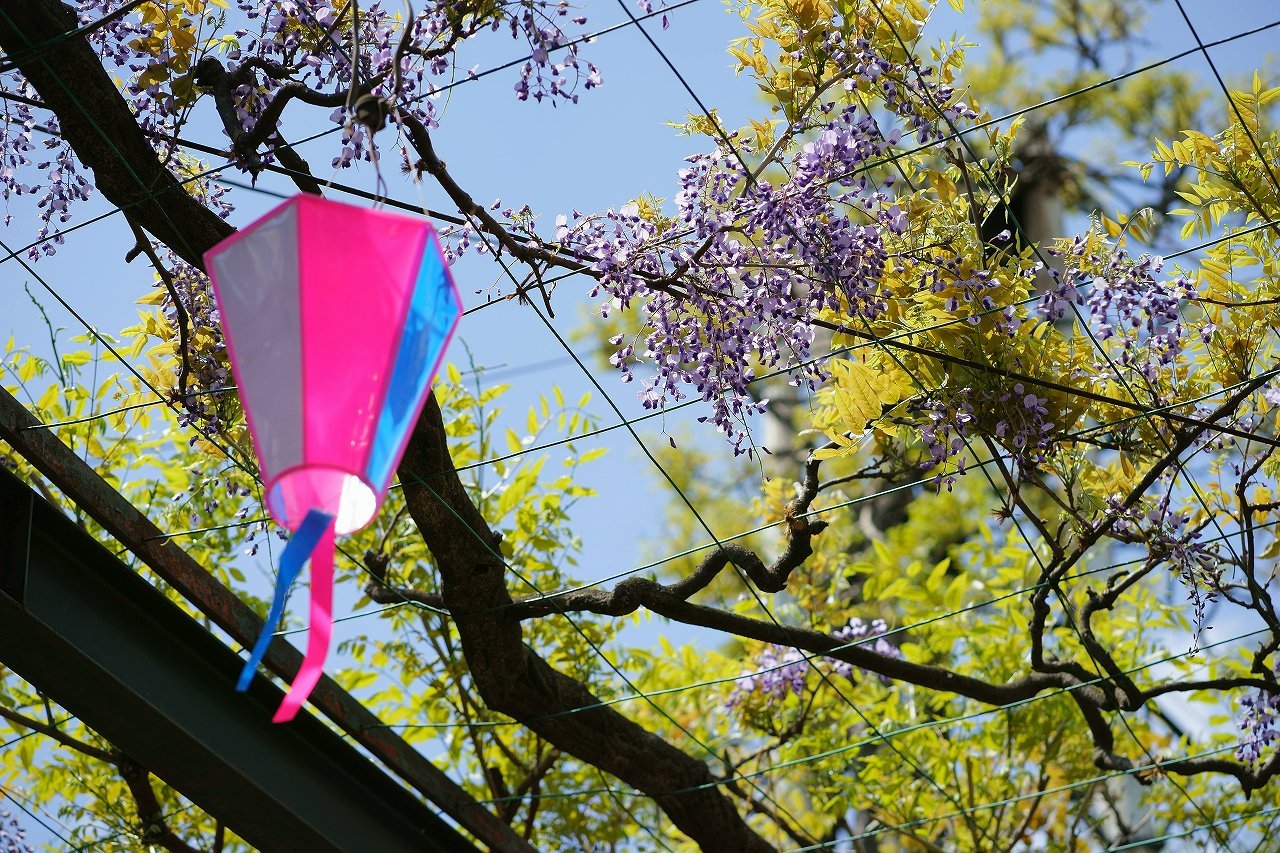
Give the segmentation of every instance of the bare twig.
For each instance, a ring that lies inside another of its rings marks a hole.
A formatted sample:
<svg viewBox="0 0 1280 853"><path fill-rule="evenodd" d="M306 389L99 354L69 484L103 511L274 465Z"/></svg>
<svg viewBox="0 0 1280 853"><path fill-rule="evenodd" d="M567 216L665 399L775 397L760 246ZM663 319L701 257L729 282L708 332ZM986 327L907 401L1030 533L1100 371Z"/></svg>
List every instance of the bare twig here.
<svg viewBox="0 0 1280 853"><path fill-rule="evenodd" d="M126 262L132 261L139 253L146 255L164 284L175 307L178 328L181 369L179 373L177 393L179 403L185 407L187 403L187 387L191 370L189 348L189 331L190 317L173 280L172 274L162 262L155 251L149 238L135 219L126 211L125 215L135 237L135 245L126 256Z"/></svg>

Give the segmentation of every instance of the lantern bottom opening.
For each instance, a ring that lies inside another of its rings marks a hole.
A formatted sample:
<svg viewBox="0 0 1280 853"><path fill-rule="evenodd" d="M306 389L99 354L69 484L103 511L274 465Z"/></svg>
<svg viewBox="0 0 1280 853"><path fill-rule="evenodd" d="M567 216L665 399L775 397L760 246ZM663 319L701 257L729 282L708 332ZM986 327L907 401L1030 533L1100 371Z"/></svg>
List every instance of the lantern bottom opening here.
<svg viewBox="0 0 1280 853"><path fill-rule="evenodd" d="M376 515L378 503L375 491L359 476L338 468L319 466L305 466L287 470L279 475L269 484L267 501L269 513L291 532L296 530L310 510L317 510L335 517L335 535L342 536L355 532L367 525Z"/></svg>

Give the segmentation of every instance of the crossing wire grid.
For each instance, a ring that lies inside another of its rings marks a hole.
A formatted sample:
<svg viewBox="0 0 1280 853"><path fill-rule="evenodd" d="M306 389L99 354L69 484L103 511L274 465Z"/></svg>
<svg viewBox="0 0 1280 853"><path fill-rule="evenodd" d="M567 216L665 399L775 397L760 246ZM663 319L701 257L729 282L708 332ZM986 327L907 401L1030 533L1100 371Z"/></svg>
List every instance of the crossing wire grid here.
<svg viewBox="0 0 1280 853"><path fill-rule="evenodd" d="M989 803L963 805L954 793L930 775L916 757L909 755L896 741L914 731L945 726L1000 713L1035 702L1047 700L1086 686L1042 694L1026 700L945 719L933 720L913 726L883 731L872 722L849 696L828 679L827 684L849 710L861 719L867 736L857 741L820 754L805 756L751 772L733 768L731 774L710 784L717 787L741 783L749 786L773 807L796 823L795 819L759 780L771 773L845 754L855 755L862 748L878 746L892 751L920 778L956 806L958 811L904 823L880 825L857 836L843 836L833 841L801 846L796 850L814 850L848 844L892 833L909 835L917 828L941 821L967 817L973 813L996 809L1035 797L1080 789L1112 779L1149 771L1157 764L1155 757L1148 754L1149 762L1129 770L1106 773L1034 794L1012 797ZM460 471L472 470L557 447L571 440L578 443L614 430L626 430L644 455L670 487L675 497L685 505L708 538L706 542L663 558L584 584L561 590L542 589L513 566L507 565L508 570L536 597L558 597L573 591L598 586L632 575L649 571L681 558L721 547L724 543L769 530L782 523L763 525L728 536L717 536L692 501L677 485L673 477L662 465L636 429L643 422L669 414L697 402L691 401L669 407L665 410L627 419L602 385L569 346L566 340L535 304L530 308L565 354L564 361L572 363L595 389L616 417L616 421L573 438L543 442L513 453L499 455L464 467ZM953 141L967 147L967 136L975 132L1068 100L1090 91L1098 90L1197 53L1202 54L1219 86L1226 92L1226 85L1209 52L1210 48L1230 43L1254 34L1280 27L1280 20L1254 27L1208 44L1203 41L1178 1L1178 7L1197 46L1073 92L1066 93L977 125L960 129L953 126L943 140L895 155L901 157ZM709 755L716 754L715 750L677 720L657 702L664 696L722 685L759 674L759 669L735 677L709 680L651 692L642 691L633 684L616 661L590 639L580 626L567 614L559 614L568 622L570 629L579 633L627 690L621 695L600 704L607 705L640 702L646 704L684 737ZM687 0L641 16L634 15L623 0L617 0L627 17L619 23L579 40L604 36L632 27L641 33L661 62L662 72L674 75L703 115L712 115L682 73L644 27L644 23L651 18L700 1ZM1160 839L1149 839L1141 843L1148 844L1203 833L1206 840L1225 850L1232 849L1233 837L1225 832L1234 825L1251 819L1274 816L1280 807L1269 807L1226 819L1213 820L1201 810L1205 818L1203 823L1173 832ZM0 263L17 262L95 337L109 350L113 349L111 343L101 336L46 278L38 273L24 258L25 253L43 241L36 242L14 249L0 242L4 254ZM905 634L920 627L987 607L1008 599L1033 593L1043 586L1038 584L947 612L941 612L917 623L894 627L888 635ZM635 790L618 788L606 782L601 786L576 791L537 795L546 798L568 798L606 795L622 810L627 811L626 801L645 796ZM40 807L14 788L3 788L4 796L54 836L73 846L54 826L40 816ZM134 371L134 376L156 396L154 401L98 413L90 417L44 425L49 428L72 425L146 406L174 405L163 393L151 386L142 375ZM1117 398L1113 402L1134 412L1129 420L1160 417L1193 401L1184 400L1163 408L1145 407ZM270 190L238 182L221 174L235 166L229 161L210 168L188 180L211 178L251 191L271 194ZM851 509L885 494L886 490L810 511L810 515L828 514ZM214 529L230 529L264 523L264 518L254 518L211 527L170 532L169 537L191 536ZM492 67L442 88L448 89L470 84L499 71L519 65L531 57L522 58ZM420 602L404 599L399 603L353 614L340 621L349 621L374 616L396 608L425 608ZM222 450L251 476L257 478L252 465L247 459L236 460L231 448L219 443L219 437L201 431L202 436ZM744 577L742 581L765 617L776 624L781 624L766 602ZM1189 656L1189 652L1162 656L1130 669L1129 673L1143 671ZM972 466L990 481L992 487L997 493L1001 490L989 472L990 467L1004 460L994 457L980 461ZM480 723L417 724L398 727L441 729L463 725L513 726L518 724L506 722ZM121 212L121 208L114 209L71 227L47 239L66 235ZM837 354L875 345L892 355L887 346L893 338L883 338L839 348ZM1202 650L1229 646L1261 633L1253 631L1203 646ZM329 190L370 199L373 195L341 183L329 183ZM491 245L490 253L502 267L502 273L519 287L519 280ZM424 205L379 198L387 205L422 212ZM1039 555L1036 542L1015 524L1016 533L1023 538L1032 557ZM1140 561L1135 560L1078 573L1074 577L1098 574ZM217 153L197 143L179 139L177 144L202 153ZM1221 241L1211 240L1172 255L1190 255ZM292 143L292 148L337 132L338 127ZM656 827L645 827L653 841L663 848L668 847ZM429 211L434 217L459 224L464 221L456 216ZM931 478L922 478L917 482L897 485L892 490L908 489L923 485ZM0 745L0 749L6 748L36 733L29 732ZM1232 747L1224 747L1185 757L1197 757L1229 751ZM357 555L345 554L353 564L369 571ZM723 142L731 151L733 146L721 127L716 127ZM469 310L470 315L497 303L491 300ZM548 283L578 274L572 271L548 280ZM115 839L96 839L93 845L102 846ZM951 323L965 322L962 318L937 324L936 329ZM591 710L590 706L563 713L580 713ZM1195 419L1180 416L1179 421L1195 424ZM497 804L509 798L494 798L485 802ZM780 375L780 371L760 378L758 382ZM289 170L274 166L274 171L287 175ZM821 655L803 655L804 660L819 659ZM918 334L929 329L911 329L907 334ZM821 668L815 668L823 679L829 678ZM1007 306L995 306L989 313L1001 311ZM1220 530L1217 539L1225 540L1228 535ZM1259 224L1257 228L1275 226L1273 222ZM133 370L125 358L120 359L127 369ZM869 640L856 640L847 645L858 645ZM1219 389L1215 394L1224 394L1232 389ZM1191 807L1200 811L1200 806L1192 801ZM486 239L483 231L478 231L480 239ZM793 660L777 667L793 665ZM1187 796L1185 790L1179 787L1180 794ZM1130 845L1113 848L1126 850ZM146 195L133 203L145 201ZM51 134L56 135L56 131L45 128ZM1115 423L1092 428L1101 429ZM58 721L63 726L69 719ZM192 808L188 803L182 810Z"/></svg>

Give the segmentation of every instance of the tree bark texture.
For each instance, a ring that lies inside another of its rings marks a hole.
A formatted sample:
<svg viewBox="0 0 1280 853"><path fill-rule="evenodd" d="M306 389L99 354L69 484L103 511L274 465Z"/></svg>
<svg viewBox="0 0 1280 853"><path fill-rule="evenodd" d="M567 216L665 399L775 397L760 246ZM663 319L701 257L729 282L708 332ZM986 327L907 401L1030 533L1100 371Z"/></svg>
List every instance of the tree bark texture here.
<svg viewBox="0 0 1280 853"><path fill-rule="evenodd" d="M433 397L428 400L399 469L408 508L432 553L441 578L443 602L453 616L475 684L489 707L516 719L560 749L611 774L651 796L677 826L706 850L747 851L772 849L746 823L728 798L721 793L708 767L600 702L584 685L552 668L523 642L519 616L507 588L499 541L471 502L449 458L440 410ZM563 712L591 706L591 710L568 714Z"/></svg>
<svg viewBox="0 0 1280 853"><path fill-rule="evenodd" d="M60 131L82 163L94 170L94 185L112 205L126 209L132 218L187 262L202 269L202 253L235 230L193 196L162 163L90 44L81 37L57 41L68 32L76 29L79 22L70 8L56 0L26 0L0 4L0 45L40 95L45 105L58 117ZM59 42L44 50L34 46Z"/></svg>
<svg viewBox="0 0 1280 853"><path fill-rule="evenodd" d="M430 397L400 467L409 509L438 565L446 604L454 615L472 676L489 707L522 722L563 751L604 770L653 798L679 828L707 850L756 851L771 849L722 792L706 763L689 755L599 702L582 683L555 670L524 643L516 611L495 609L511 603L497 539L468 497L451 462L438 404ZM203 253L235 230L188 193L157 155L91 46L82 38L62 39L79 24L71 8L56 0L25 0L0 6L0 46L38 92L44 104L58 117L60 131L82 162L93 170L95 184L110 204L127 209L134 220L194 267L203 268ZM564 715L566 711L589 706L592 710Z"/></svg>

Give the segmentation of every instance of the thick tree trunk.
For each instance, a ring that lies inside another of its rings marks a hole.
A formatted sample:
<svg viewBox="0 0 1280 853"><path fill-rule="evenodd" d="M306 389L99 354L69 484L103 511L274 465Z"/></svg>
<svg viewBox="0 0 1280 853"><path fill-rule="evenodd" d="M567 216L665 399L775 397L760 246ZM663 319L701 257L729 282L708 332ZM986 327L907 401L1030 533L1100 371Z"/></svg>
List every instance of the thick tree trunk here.
<svg viewBox="0 0 1280 853"><path fill-rule="evenodd" d="M705 850L748 851L772 849L749 826L717 786L706 764L690 756L611 709L605 707L579 682L555 670L523 643L520 624L510 604L498 537L491 531L466 494L449 458L439 407L430 397L399 469L407 505L434 558L441 577L444 602L453 616L473 678L487 705L518 720L562 750L617 777L652 797L675 824ZM568 714L562 712L595 705L591 711Z"/></svg>
<svg viewBox="0 0 1280 853"><path fill-rule="evenodd" d="M692 757L599 702L582 683L555 670L523 643L519 620L494 608L510 603L498 539L470 501L451 463L439 407L430 398L400 467L408 506L441 572L445 602L454 614L471 674L489 706L524 723L560 749L598 767L651 796L681 830L707 850L758 851L773 849L750 828L717 784L706 763ZM110 203L127 209L134 220L190 264L202 268L202 253L235 230L189 194L159 159L91 47L82 38L62 38L79 25L71 9L56 0L25 0L0 5L0 47L36 88L44 104L58 116L61 131L83 163L94 170L95 184ZM589 705L593 710L560 716L550 716Z"/></svg>

